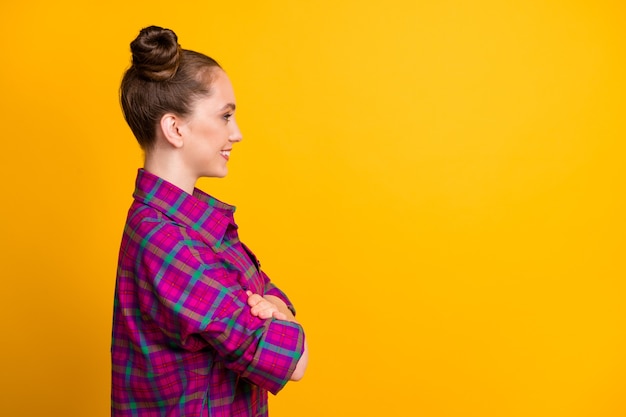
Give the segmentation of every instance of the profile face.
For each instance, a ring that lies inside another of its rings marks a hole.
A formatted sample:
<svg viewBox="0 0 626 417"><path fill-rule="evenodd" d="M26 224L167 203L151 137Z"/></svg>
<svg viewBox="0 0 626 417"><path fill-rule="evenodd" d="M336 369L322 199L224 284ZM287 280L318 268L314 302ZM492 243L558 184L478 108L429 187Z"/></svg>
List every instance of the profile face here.
<svg viewBox="0 0 626 417"><path fill-rule="evenodd" d="M210 95L197 100L193 105L192 112L185 120L181 128L185 138L183 149L186 165L197 178L204 177L224 177L228 171L227 164L231 156L233 144L242 140L242 136L235 119L235 97L232 85L226 73L220 69L215 69Z"/></svg>

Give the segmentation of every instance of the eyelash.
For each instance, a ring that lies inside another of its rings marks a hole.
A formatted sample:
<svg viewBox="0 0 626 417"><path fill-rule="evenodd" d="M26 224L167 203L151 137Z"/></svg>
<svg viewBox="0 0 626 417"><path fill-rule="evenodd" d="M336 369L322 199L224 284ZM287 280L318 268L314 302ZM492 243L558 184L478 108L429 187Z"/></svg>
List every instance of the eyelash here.
<svg viewBox="0 0 626 417"><path fill-rule="evenodd" d="M223 117L228 123L229 119L233 116L233 113L228 113L224 115Z"/></svg>

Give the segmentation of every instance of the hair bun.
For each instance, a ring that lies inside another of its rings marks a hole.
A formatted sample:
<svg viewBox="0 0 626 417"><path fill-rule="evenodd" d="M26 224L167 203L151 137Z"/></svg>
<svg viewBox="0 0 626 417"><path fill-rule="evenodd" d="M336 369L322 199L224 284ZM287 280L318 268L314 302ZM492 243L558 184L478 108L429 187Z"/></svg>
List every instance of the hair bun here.
<svg viewBox="0 0 626 417"><path fill-rule="evenodd" d="M132 63L139 75L143 78L154 81L165 81L171 79L175 74L180 63L181 51L177 36L172 30L163 28L156 26L151 26L142 29L136 39L130 44L132 55Z"/></svg>

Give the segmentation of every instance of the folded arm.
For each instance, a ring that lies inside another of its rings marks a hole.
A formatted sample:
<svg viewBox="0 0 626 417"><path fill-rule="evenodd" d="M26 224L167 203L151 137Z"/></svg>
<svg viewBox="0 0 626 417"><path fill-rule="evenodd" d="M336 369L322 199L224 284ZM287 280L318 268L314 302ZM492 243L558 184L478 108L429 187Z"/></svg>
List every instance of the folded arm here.
<svg viewBox="0 0 626 417"><path fill-rule="evenodd" d="M279 297L271 295L266 295L262 297L247 290L248 300L248 304L251 308L252 315L265 319L272 318L279 320L284 320L296 323L295 317L284 301ZM291 381L299 381L304 376L308 363L308 347L305 339L304 344L304 350L301 357L298 361L295 369L290 378Z"/></svg>

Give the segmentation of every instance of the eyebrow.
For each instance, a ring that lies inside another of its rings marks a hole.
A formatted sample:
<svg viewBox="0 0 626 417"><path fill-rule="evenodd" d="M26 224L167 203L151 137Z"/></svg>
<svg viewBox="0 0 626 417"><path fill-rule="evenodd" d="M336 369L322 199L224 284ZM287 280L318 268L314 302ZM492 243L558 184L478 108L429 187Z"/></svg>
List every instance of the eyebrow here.
<svg viewBox="0 0 626 417"><path fill-rule="evenodd" d="M225 105L219 110L220 112L229 109L232 111L234 111L236 109L236 105L233 103L228 103Z"/></svg>

